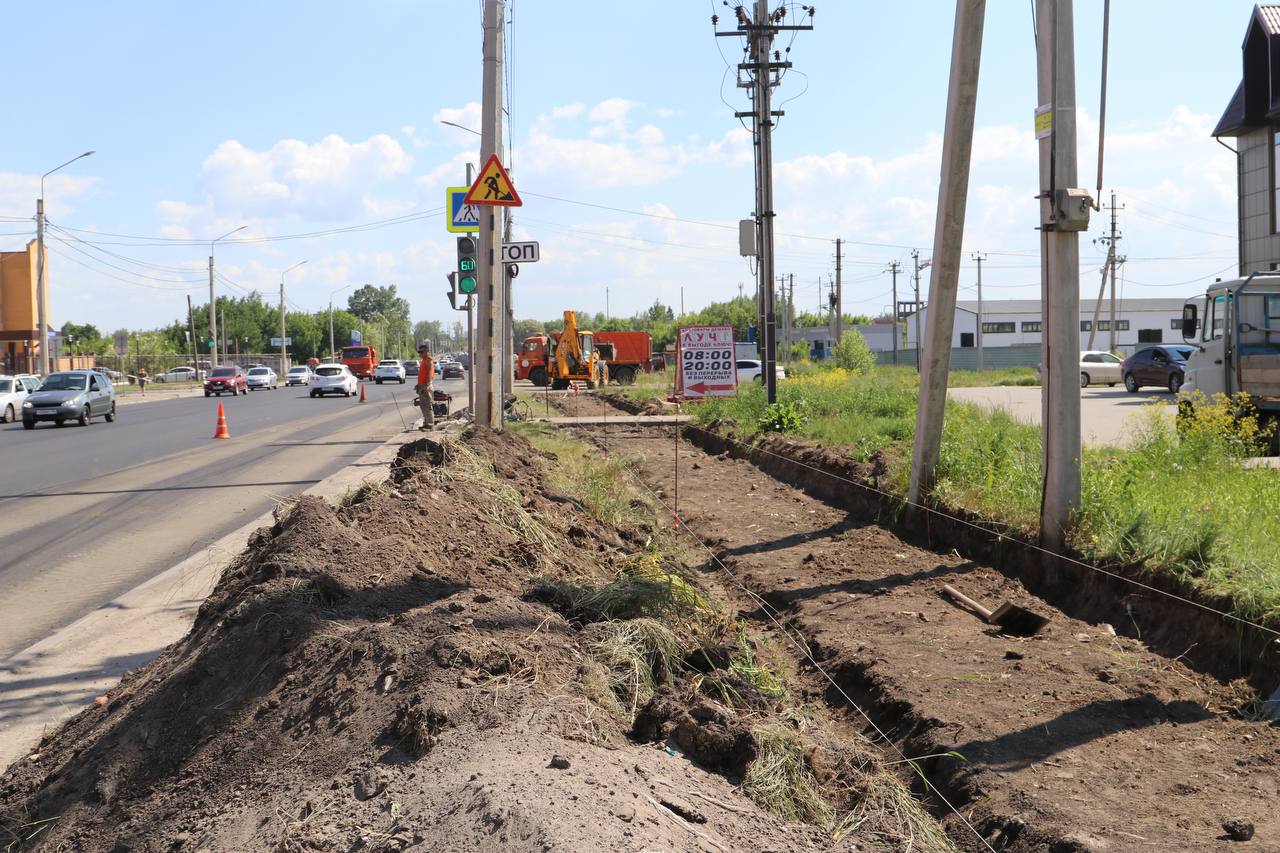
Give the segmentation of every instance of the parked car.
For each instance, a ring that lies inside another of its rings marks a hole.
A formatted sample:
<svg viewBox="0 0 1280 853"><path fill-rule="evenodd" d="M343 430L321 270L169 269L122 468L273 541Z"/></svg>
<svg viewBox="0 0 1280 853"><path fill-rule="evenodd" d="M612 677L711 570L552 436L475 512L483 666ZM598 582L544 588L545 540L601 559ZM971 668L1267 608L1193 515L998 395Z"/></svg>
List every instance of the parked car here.
<svg viewBox="0 0 1280 853"><path fill-rule="evenodd" d="M1122 360L1117 356L1107 351L1082 351L1080 359L1080 384L1083 389L1091 384L1106 384L1113 387L1122 380Z"/></svg>
<svg viewBox="0 0 1280 853"><path fill-rule="evenodd" d="M763 368L761 360L749 359L738 359L736 363L737 381L739 385L752 381L763 382ZM785 369L782 365L775 363L775 375L777 380L782 380L786 378Z"/></svg>
<svg viewBox="0 0 1280 853"><path fill-rule="evenodd" d="M23 427L32 430L38 421L53 421L59 428L68 420L76 420L83 426L89 426L93 417L104 417L107 422L114 422L116 414L116 397L114 387L106 376L90 370L78 370L53 373L45 378L39 391L29 394L22 406Z"/></svg>
<svg viewBox="0 0 1280 853"><path fill-rule="evenodd" d="M441 377L445 379L461 379L465 378L465 372L461 364L455 360L442 363L440 370Z"/></svg>
<svg viewBox="0 0 1280 853"><path fill-rule="evenodd" d="M404 366L399 360L391 359L385 359L378 362L374 370L374 381L380 385L385 381L393 381L405 384L407 372Z"/></svg>
<svg viewBox="0 0 1280 853"><path fill-rule="evenodd" d="M125 374L120 371L99 366L93 369L107 376L113 384L128 384L128 379Z"/></svg>
<svg viewBox="0 0 1280 853"><path fill-rule="evenodd" d="M358 380L346 364L326 364L316 368L310 380L310 396L314 398L328 394L337 394L345 396L354 396L358 388Z"/></svg>
<svg viewBox="0 0 1280 853"><path fill-rule="evenodd" d="M406 372L407 379L412 379L416 383L420 362L416 360L405 360L402 363Z"/></svg>
<svg viewBox="0 0 1280 853"><path fill-rule="evenodd" d="M308 385L312 374L312 368L307 365L295 365L289 369L286 375L286 387L297 385Z"/></svg>
<svg viewBox="0 0 1280 853"><path fill-rule="evenodd" d="M236 365L215 368L204 383L204 395L208 397L215 394L219 396L225 393L248 395L247 378L245 372L240 366Z"/></svg>
<svg viewBox="0 0 1280 853"><path fill-rule="evenodd" d="M1140 349L1123 361L1121 369L1124 383L1127 390L1134 393L1144 386L1161 386L1176 394L1183 384L1187 360L1193 351L1193 347L1186 345L1160 345Z"/></svg>
<svg viewBox="0 0 1280 853"><path fill-rule="evenodd" d="M16 376L0 375L0 423L10 423L16 421L22 410L22 404L30 393L29 387L23 380Z"/></svg>
<svg viewBox="0 0 1280 853"><path fill-rule="evenodd" d="M272 368L261 366L248 369L246 377L246 387L250 390L264 389L273 391L278 385L278 376Z"/></svg>
<svg viewBox="0 0 1280 853"><path fill-rule="evenodd" d="M163 383L184 382L192 382L202 378L200 373L194 368L187 366L180 366L171 369L163 373L157 374L154 378L155 382Z"/></svg>

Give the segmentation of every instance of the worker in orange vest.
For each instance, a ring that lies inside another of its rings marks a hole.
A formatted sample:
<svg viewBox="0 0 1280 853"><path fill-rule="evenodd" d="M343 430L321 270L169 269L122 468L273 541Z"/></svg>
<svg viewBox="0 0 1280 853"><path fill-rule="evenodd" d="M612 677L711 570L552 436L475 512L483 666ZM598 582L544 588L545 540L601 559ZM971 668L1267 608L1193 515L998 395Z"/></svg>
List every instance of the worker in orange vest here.
<svg viewBox="0 0 1280 853"><path fill-rule="evenodd" d="M419 406L423 416L421 430L433 429L435 420L433 406L434 402L433 391L433 381L435 373L435 363L431 356L429 345L424 342L418 346L418 352L421 358L415 390L418 394Z"/></svg>

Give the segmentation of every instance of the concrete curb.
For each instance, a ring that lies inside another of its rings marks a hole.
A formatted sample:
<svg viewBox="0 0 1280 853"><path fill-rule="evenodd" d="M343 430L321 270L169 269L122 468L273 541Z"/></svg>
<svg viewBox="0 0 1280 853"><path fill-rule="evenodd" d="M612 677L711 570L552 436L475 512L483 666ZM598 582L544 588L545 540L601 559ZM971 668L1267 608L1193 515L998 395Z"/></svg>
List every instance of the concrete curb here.
<svg viewBox="0 0 1280 853"><path fill-rule="evenodd" d="M149 662L188 631L198 610L231 560L243 551L252 532L275 521L269 511L73 623L10 657L0 668L0 769L21 758L39 743L44 732L63 723L117 683L124 672ZM389 465L402 444L420 437L416 431L394 437L354 462L300 493L336 501L367 483L380 483L389 477Z"/></svg>

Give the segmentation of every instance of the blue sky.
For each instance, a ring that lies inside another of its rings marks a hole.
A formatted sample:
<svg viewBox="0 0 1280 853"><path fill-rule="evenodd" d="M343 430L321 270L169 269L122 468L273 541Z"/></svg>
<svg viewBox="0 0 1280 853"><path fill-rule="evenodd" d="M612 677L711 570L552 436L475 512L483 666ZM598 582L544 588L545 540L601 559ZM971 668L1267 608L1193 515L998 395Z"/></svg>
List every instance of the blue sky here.
<svg viewBox="0 0 1280 853"><path fill-rule="evenodd" d="M432 212L475 154L474 136L439 125L442 118L477 126L480 88L480 2L404 1L255 3L230 1L215 9L163 2L24 4L7 9L6 29L29 37L8 42L1 62L10 87L0 162L0 249L18 248L30 234L39 174L87 148L98 152L48 180L49 220L65 228L51 244L53 322L92 321L104 328L156 326L184 314L186 293L206 300L206 247L196 243L245 223L250 242L219 245L220 288L258 289L274 298L281 268L309 260L289 277L290 302L314 310L346 283L395 283L412 301L415 319L455 320L442 294L454 247L439 215L421 216L396 225L305 239L277 238ZM567 307L604 310L606 286L613 313L632 314L656 298L693 308L752 287L752 271L737 255L735 222L753 208L750 144L730 109L745 106L720 56L737 61L737 40L711 38L711 0L645 8L564 0L515 0L510 6L514 182L526 198L516 217L518 237L542 241L542 260L518 278L517 314L551 319ZM779 101L791 98L775 138L780 273L795 273L798 304L817 306L819 277L831 272L835 236L848 240L846 311L875 313L888 306L887 262L930 250L954 5L934 1L819 5L815 31L797 35ZM1114 4L1106 185L1121 195L1125 296L1185 296L1235 265L1234 159L1208 136L1240 77L1240 44L1253 4L1237 0ZM988 11L966 247L991 253L983 274L991 297L1037 296L1035 146L1030 134L1036 83L1029 2L991 0ZM1102 0L1076 0L1082 185L1094 183ZM1083 239L1083 293L1092 291L1102 251Z"/></svg>

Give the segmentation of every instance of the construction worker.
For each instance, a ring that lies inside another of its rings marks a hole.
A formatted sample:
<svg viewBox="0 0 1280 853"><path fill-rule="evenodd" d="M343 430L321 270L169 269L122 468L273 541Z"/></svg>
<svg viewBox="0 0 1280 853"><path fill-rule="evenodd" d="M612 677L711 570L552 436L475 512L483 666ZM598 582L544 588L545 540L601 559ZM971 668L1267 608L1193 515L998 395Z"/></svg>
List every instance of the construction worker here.
<svg viewBox="0 0 1280 853"><path fill-rule="evenodd" d="M418 395L419 406L422 412L423 420L420 429L425 430L433 428L435 420L434 415L433 381L435 373L435 363L431 356L428 343L421 343L417 349L421 359L415 389Z"/></svg>

